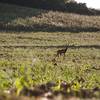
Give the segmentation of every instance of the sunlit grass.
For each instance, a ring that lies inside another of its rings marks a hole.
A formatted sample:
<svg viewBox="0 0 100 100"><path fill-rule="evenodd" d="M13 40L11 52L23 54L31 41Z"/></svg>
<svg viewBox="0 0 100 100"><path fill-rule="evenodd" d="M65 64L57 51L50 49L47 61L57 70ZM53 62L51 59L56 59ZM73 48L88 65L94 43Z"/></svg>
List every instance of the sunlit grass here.
<svg viewBox="0 0 100 100"><path fill-rule="evenodd" d="M97 33L66 33L68 32L61 33L57 32L53 33L43 32L33 33L35 32L27 33L9 33L1 32L0 35L0 47L1 45L0 54L0 69L1 69L0 73L2 73L3 77L1 76L3 86L0 87L5 88L7 88L12 87L16 79L20 77L25 74L20 73L20 67L22 66L28 68L30 68L31 72L30 74L30 78L33 79L33 84L45 83L52 80L57 82L59 80L65 80L69 82L70 82L76 78L77 76L82 77L85 79L85 83L82 84L83 87L88 88L92 88L96 86L99 86L100 80L99 70L92 69L95 68L99 68L100 66L100 52L99 48L92 47L88 48L68 48L68 50L66 53L65 59L63 59L63 57L56 58L56 63L57 63L56 67L52 61L55 57L56 51L62 47L57 48L56 46L66 45L70 46L71 45L76 46L85 45L89 46L90 45L98 45L99 47L99 41L100 37L99 32ZM34 47L36 46L41 46L39 47ZM7 79L10 78L10 80ZM54 46L56 47L51 47Z"/></svg>

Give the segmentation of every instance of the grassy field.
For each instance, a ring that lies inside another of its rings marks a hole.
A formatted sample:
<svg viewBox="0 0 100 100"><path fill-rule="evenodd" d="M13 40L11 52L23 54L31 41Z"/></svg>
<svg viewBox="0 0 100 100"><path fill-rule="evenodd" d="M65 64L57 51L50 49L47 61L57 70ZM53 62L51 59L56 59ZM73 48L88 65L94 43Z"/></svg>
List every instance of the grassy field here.
<svg viewBox="0 0 100 100"><path fill-rule="evenodd" d="M99 48L100 42L100 33L74 33L62 32L64 33L59 32L51 33L47 32L43 32L19 33L9 33L1 32L0 35L0 67L2 70L0 71L6 74L8 73L8 75L11 79L14 78L13 73L13 68L20 68L24 63L24 66L31 67L31 66L34 67L34 64L39 61L41 64L45 65L44 67L45 69L46 65L50 67L51 66L55 68L53 69L52 69L50 73L52 73L51 75L56 73L58 77L47 77L48 75L49 74L46 75L47 79L43 79L44 80L43 81L39 79L39 81L44 82L48 81L53 80L52 78L57 81L60 77L60 80L64 80L69 81L73 80L75 77L76 76L80 76L80 74L83 74L83 77L86 78L87 81L85 82L92 81L90 80L93 76L95 77L93 83L91 87L96 85L99 86L100 84L100 75L99 70L92 69L95 67L96 69L100 68L100 46ZM54 66L52 61L55 57L56 51L61 48L63 48L68 45L70 47L66 53L66 56L64 60L63 57L56 58L56 60L57 66ZM45 73L41 71L35 76L41 75L41 73L44 74L43 77L44 78L44 77ZM84 73L76 72L79 70L80 72L81 68L84 72ZM49 71L51 70L49 69L45 71ZM89 70L90 71L85 71L85 70ZM57 71L58 71L58 73L54 72ZM63 70L65 71L60 71ZM68 71L67 73L65 72ZM56 71L55 69L56 67Z"/></svg>
<svg viewBox="0 0 100 100"><path fill-rule="evenodd" d="M45 11L34 9L19 7L0 4L0 59L0 89L4 89L3 90L11 88L16 86L17 88L21 87L16 83L19 82L23 79L28 84L24 83L20 85L30 86L38 84L46 83L50 81L54 81L58 83L63 80L69 83L73 82L74 81L79 84L75 86L77 87L71 87L75 90L82 89L80 88L91 89L96 87L100 87L100 34L99 30L98 32L96 31L100 29L100 16L88 16L76 15L72 18L73 14L60 13L60 12ZM54 60L57 50L67 47L65 46L68 46L68 50L64 59L61 55L61 57L57 57L54 62ZM50 26L54 26L54 28L61 29L68 29L68 27L75 28L73 32L66 30L62 31L52 30L53 27L47 28L48 24ZM34 29L34 25L38 25L36 30ZM91 29L89 30L82 30L86 28L87 28ZM80 28L80 31L77 32L77 28ZM84 83L82 80L79 82L80 79L84 79ZM42 29L41 25L44 25L43 30ZM30 27L32 27L30 32L29 26ZM24 29L23 31L23 27L27 30L25 31ZM91 32L91 30L95 31L97 32ZM8 9L5 8L10 8ZM47 25L46 27L44 26ZM21 26L19 27L16 26ZM86 32L83 31L88 31Z"/></svg>

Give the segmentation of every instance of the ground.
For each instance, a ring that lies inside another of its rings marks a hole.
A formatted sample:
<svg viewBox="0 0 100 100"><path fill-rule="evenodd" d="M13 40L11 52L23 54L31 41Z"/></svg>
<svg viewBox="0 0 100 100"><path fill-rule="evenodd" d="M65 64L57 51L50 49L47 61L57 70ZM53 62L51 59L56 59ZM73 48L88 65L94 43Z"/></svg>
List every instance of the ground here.
<svg viewBox="0 0 100 100"><path fill-rule="evenodd" d="M10 91L10 89L15 88L17 92L13 92L20 96L22 90L23 90L25 86L33 91L35 89L31 89L32 88L38 85L45 84L52 81L56 83L58 85L54 86L53 91L61 91L61 84L64 82L71 85L71 86L64 87L67 92L69 91L81 91L81 89L86 89L86 92L89 88L89 93L93 96L89 96L94 98L94 93L97 98L97 100L100 96L99 91L100 85L100 30L99 32L100 20L99 22L100 17L98 16L89 16L77 15L75 14L74 18L71 16L74 14L68 14L57 12L49 11L51 12L44 11L44 16L42 12L42 16L35 8L35 10L29 9L27 7L28 14L32 15L31 16L25 17L25 12L24 8L19 8L17 9L21 9L19 13L15 8L12 12L11 8L14 8L12 5L9 10L9 14L5 8L5 7L9 6L7 5L3 7L1 3L2 10L1 8L0 10L4 13L0 13L3 17L0 17L0 24L2 28L0 31L0 89L4 91L6 90ZM66 48L67 45L68 49L65 55L65 57L61 56L60 57L56 57L57 51L61 49ZM34 11L39 13L40 14L38 16L34 16ZM33 25L37 25L37 30L33 30L35 26ZM68 28L71 24L72 26L69 30ZM97 89L97 93L94 92L95 89ZM57 17L54 17L56 13ZM42 31L42 25L44 25ZM91 91L92 89L93 93L92 95ZM75 92L74 96L76 96L76 92ZM94 22L92 20L96 19ZM67 22L69 26L67 27ZM56 26L54 27L54 29L52 25ZM56 31L59 29L61 31ZM77 96L81 97L82 96L78 95ZM39 10L40 12L43 10ZM15 16L15 12L16 10L16 14ZM63 20L67 19L67 21ZM72 32L70 29L72 28ZM87 94L84 96L87 96L88 98ZM20 97L16 97L16 99L18 98ZM80 20L77 19L80 18ZM31 29L28 28L31 27ZM73 29L74 26L75 29ZM18 14L18 19L17 17ZM81 24L82 26L79 25Z"/></svg>

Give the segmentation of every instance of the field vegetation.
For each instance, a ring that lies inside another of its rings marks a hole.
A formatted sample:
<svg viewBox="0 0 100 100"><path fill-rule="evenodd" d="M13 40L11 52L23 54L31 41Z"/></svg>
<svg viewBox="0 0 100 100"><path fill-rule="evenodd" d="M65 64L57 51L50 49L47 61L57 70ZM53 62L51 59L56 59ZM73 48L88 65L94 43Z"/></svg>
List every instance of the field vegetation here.
<svg viewBox="0 0 100 100"><path fill-rule="evenodd" d="M9 93L10 89L15 89L17 90L13 94L21 95L22 94L27 95L22 90L26 88L32 88L34 91L33 87L40 86L49 82L53 82L57 85L51 90L55 91L59 90L59 91L63 90L68 93L79 97L85 98L87 97L92 98L96 97L98 100L100 97L100 16L90 16L67 13L56 11L51 11L35 9L22 7L0 3L0 90L2 91L8 90ZM65 57L61 56L56 58L57 50L67 47L68 47ZM89 90L89 94L83 95L81 93L77 94L77 92L73 93L70 91L80 91L82 90ZM8 99L2 95L5 95L1 93L3 99ZM13 96L12 99L13 100Z"/></svg>

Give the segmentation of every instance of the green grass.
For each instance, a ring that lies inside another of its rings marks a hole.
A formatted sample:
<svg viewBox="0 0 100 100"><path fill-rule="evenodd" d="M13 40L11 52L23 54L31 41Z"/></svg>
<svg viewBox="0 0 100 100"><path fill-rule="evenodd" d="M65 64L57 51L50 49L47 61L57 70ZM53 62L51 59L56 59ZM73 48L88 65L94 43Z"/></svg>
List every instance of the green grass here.
<svg viewBox="0 0 100 100"><path fill-rule="evenodd" d="M0 88L3 89L8 89L15 86L16 80L18 81L22 81L24 77L25 82L27 82L27 85L30 86L34 84L38 84L45 83L52 80L57 82L63 80L64 80L68 82L74 81L72 80L78 81L77 77L82 78L80 77L84 78L85 82L83 83L79 83L81 84L80 88L89 88L99 87L100 89L100 70L92 69L94 68L94 67L98 69L99 68L100 69L100 32L81 32L77 33L65 32L48 32L48 28L47 30L46 28L47 32L34 32L34 30L31 32L25 32L18 30L21 32L13 31L9 32L8 30L4 30L0 32ZM16 26L28 26L30 27L35 24L42 26L43 25L53 25L56 27L69 27L88 28L86 27L100 28L100 16L84 16L80 15L64 13L60 12L46 11L35 9L26 8L1 4L0 5L0 25L4 25L6 27L11 26L9 27ZM68 51L66 53L65 59L63 59L63 57L56 58L56 61L57 65L55 66L52 60L55 58L56 51L62 48L60 47L64 45L73 45L73 47L69 47ZM86 46L87 48L83 47L79 48L76 48L79 46ZM99 48L96 48L95 45L99 47ZM26 83L22 84L26 85Z"/></svg>
<svg viewBox="0 0 100 100"><path fill-rule="evenodd" d="M92 69L93 67L98 68L100 68L100 49L98 48L93 47L87 48L69 48L67 52L66 51L66 56L64 60L63 57L57 58L56 57L57 66L54 66L52 61L54 58L57 50L61 48L59 46L64 45L72 45L77 46L86 45L88 46L97 45L99 46L100 37L100 33L71 33L63 32L65 33L55 32L56 33L41 32L33 33L35 32L27 33L16 33L10 32L12 33L7 33L1 32L0 35L0 40L1 38L0 45L1 46L0 53L0 66L1 72L3 76L3 82L5 81L7 85L7 87L5 84L3 88L7 88L12 87L16 79L22 76L26 73L28 73L24 71L22 74L20 71L21 66L32 69L31 70L29 76L27 74L27 76L32 78L33 80L33 84L37 84L44 83L50 81L66 80L66 81L70 82L76 78L77 76L82 77L85 79L85 83L81 85L83 85L83 87L88 88L92 88L96 86L100 86L100 75L99 70ZM5 41L6 42L2 42L2 41ZM50 46L55 46L53 47ZM58 49L57 46L59 47ZM2 80L2 75L1 78ZM7 79L9 78L10 80Z"/></svg>

